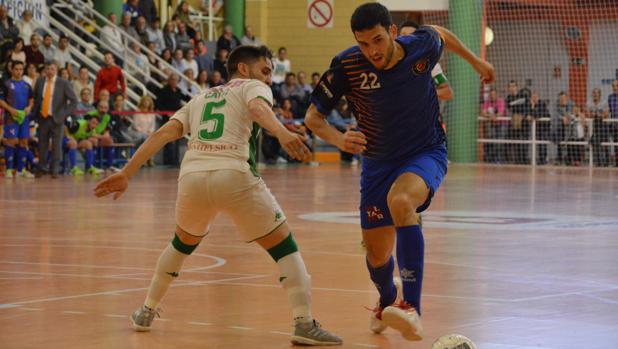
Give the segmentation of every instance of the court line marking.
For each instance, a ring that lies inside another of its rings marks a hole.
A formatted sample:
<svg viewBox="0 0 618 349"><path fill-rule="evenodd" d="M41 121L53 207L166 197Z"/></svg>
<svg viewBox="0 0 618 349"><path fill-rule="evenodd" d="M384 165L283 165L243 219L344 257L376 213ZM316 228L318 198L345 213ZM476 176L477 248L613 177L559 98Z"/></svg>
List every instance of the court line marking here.
<svg viewBox="0 0 618 349"><path fill-rule="evenodd" d="M73 311L65 310L67 311L63 311L63 313L68 314L74 314L81 315L86 314L86 312L80 311Z"/></svg>
<svg viewBox="0 0 618 349"><path fill-rule="evenodd" d="M128 318L128 315L111 314L104 314L102 315L106 317L119 318Z"/></svg>
<svg viewBox="0 0 618 349"><path fill-rule="evenodd" d="M491 320L483 321L459 325L451 327L449 328L455 330L456 330L469 327L473 327L498 322L506 321L516 319L516 317L505 317L501 318Z"/></svg>
<svg viewBox="0 0 618 349"><path fill-rule="evenodd" d="M24 301L15 302L11 302L3 304L0 304L0 308L6 305L16 305L31 304L47 302L52 302L61 300L81 298L95 296L106 295L118 293L122 293L140 291L148 290L150 287L143 287L139 288L132 288L99 292L66 296L53 297L47 298ZM169 286L173 287L194 286L212 284L216 282L212 280L210 281L206 281L186 283L176 283ZM258 275L256 276L249 276L217 280L217 282L222 282L238 280L255 279L263 276Z"/></svg>
<svg viewBox="0 0 618 349"><path fill-rule="evenodd" d="M269 333L274 334L289 336L292 334L290 333L279 331L269 331Z"/></svg>
<svg viewBox="0 0 618 349"><path fill-rule="evenodd" d="M376 348L380 346L372 344L355 343L352 345L363 347Z"/></svg>
<svg viewBox="0 0 618 349"><path fill-rule="evenodd" d="M254 328L239 326L226 326L231 329L245 330L249 331L247 330L254 330Z"/></svg>
<svg viewBox="0 0 618 349"><path fill-rule="evenodd" d="M213 325L212 323L196 322L186 322L189 324L194 325L205 326L209 326Z"/></svg>

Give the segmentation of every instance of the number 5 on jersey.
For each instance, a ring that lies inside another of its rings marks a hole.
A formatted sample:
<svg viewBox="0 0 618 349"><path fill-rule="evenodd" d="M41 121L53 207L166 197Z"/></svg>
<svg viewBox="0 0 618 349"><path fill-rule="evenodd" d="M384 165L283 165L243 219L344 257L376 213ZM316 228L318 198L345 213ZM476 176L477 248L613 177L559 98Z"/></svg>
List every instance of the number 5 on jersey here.
<svg viewBox="0 0 618 349"><path fill-rule="evenodd" d="M224 106L226 102L226 99L216 102L210 102L206 104L203 112L200 129L198 134L198 138L203 141L214 140L219 138L223 135L224 127L224 114L219 113L215 113L212 111L216 108L220 108Z"/></svg>

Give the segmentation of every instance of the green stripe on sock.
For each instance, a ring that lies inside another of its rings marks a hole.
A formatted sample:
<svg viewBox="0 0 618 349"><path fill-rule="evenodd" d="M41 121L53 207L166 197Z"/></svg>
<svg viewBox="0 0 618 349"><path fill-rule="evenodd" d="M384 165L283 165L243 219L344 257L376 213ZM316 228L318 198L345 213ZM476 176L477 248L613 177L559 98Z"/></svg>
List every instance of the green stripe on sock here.
<svg viewBox="0 0 618 349"><path fill-rule="evenodd" d="M287 238L282 241L277 245L267 250L267 251L276 262L280 259L286 256L298 251L298 247L291 233L290 233Z"/></svg>
<svg viewBox="0 0 618 349"><path fill-rule="evenodd" d="M184 254L189 255L194 251L199 244L193 245L188 245L182 242L176 233L172 242L173 247L178 251Z"/></svg>

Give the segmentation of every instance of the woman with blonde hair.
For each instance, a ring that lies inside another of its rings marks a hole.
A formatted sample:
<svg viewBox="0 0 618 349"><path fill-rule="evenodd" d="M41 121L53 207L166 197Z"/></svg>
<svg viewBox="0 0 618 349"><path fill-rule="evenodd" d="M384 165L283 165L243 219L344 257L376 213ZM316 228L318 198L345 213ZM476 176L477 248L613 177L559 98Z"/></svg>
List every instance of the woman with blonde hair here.
<svg viewBox="0 0 618 349"><path fill-rule="evenodd" d="M139 112L134 115L132 126L133 130L139 135L139 140L136 145L136 148L140 146L155 130L156 119L157 115L153 113L154 107L154 102L152 98L148 96L144 96L139 100L138 108ZM154 166L154 161L150 158L147 163L148 166Z"/></svg>

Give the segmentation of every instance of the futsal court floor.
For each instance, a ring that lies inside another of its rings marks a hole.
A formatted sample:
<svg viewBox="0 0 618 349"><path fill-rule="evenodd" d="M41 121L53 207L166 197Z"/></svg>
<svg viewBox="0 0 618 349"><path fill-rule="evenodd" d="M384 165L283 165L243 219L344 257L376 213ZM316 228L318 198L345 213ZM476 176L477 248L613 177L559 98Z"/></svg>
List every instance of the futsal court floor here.
<svg viewBox="0 0 618 349"><path fill-rule="evenodd" d="M378 296L366 272L357 212L359 168L325 165L317 167L269 168L262 170L265 180L284 209L313 280L313 315L327 328L344 337L344 348L430 348L434 339L447 333L460 333L473 339L479 349L574 349L614 348L618 342L618 169L578 169L475 165L453 165L424 220L426 259L423 299L423 320L426 340L408 343L390 328L382 336L369 333L367 307L373 307ZM140 171L121 200L96 199L91 192L96 180L66 176L56 179L0 181L0 348L289 348L292 323L285 291L279 286L276 264L258 246L241 242L229 220L219 216L211 232L185 264L185 268L161 304L161 318L156 320L150 333L134 333L128 315L142 304L158 255L173 237L176 170L153 169Z"/></svg>

